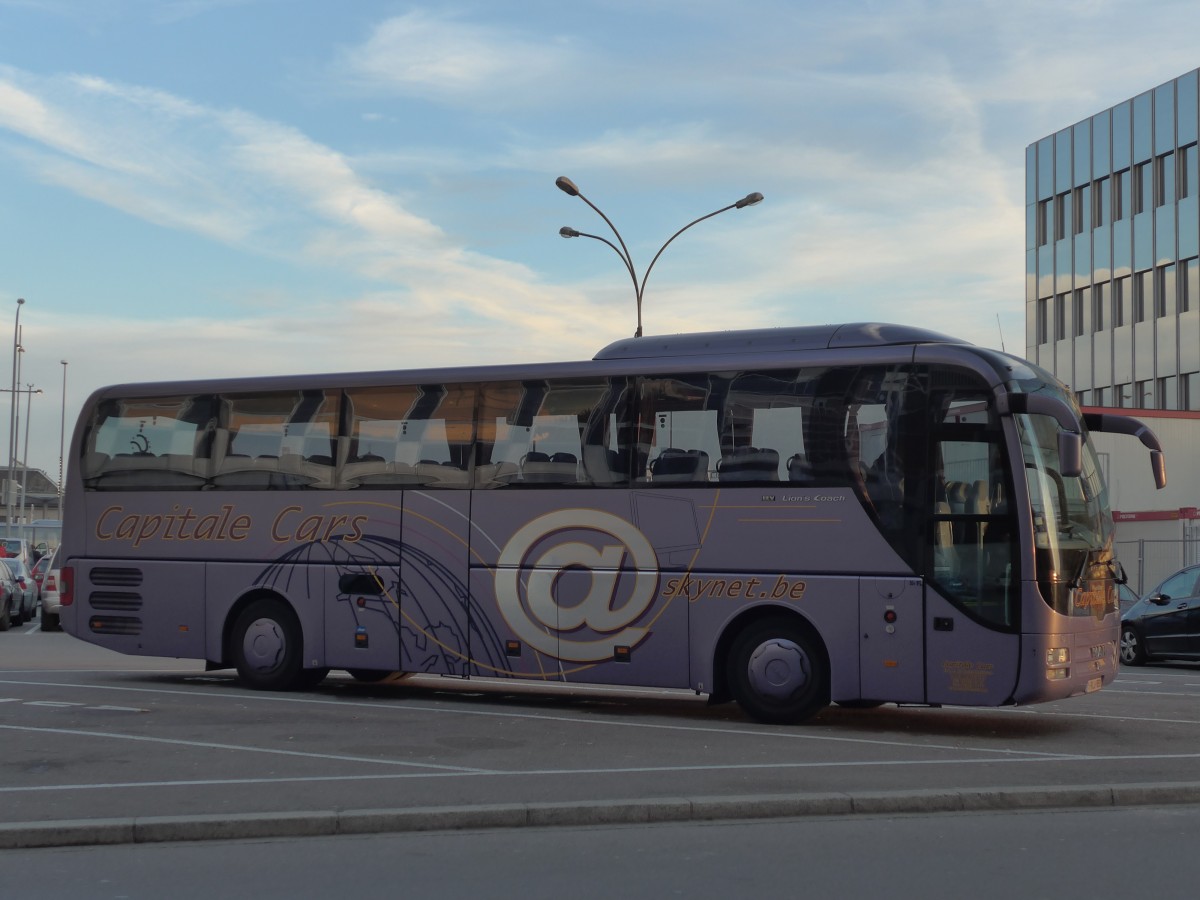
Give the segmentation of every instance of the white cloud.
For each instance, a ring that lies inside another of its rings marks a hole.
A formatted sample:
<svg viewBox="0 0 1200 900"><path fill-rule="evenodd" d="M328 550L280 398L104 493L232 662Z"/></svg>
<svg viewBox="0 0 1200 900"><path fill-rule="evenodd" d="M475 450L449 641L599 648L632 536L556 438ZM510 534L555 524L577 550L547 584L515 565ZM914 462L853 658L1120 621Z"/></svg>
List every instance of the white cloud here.
<svg viewBox="0 0 1200 900"><path fill-rule="evenodd" d="M365 44L345 52L344 63L359 79L386 90L446 101L501 100L506 103L520 103L530 88L554 82L567 72L573 53L563 39L529 36L512 29L466 21L458 16L417 9L378 24Z"/></svg>

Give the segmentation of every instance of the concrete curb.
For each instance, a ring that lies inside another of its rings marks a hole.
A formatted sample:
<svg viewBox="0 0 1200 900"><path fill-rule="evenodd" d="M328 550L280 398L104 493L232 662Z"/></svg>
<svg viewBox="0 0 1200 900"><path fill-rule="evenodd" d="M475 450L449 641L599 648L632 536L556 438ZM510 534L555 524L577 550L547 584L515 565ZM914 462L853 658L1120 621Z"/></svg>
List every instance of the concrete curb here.
<svg viewBox="0 0 1200 900"><path fill-rule="evenodd" d="M704 797L389 809L291 812L231 815L160 816L50 821L0 824L0 849L214 840L233 840L405 832L535 827L549 827L828 816L997 811L1200 804L1200 782L1149 784L999 788Z"/></svg>

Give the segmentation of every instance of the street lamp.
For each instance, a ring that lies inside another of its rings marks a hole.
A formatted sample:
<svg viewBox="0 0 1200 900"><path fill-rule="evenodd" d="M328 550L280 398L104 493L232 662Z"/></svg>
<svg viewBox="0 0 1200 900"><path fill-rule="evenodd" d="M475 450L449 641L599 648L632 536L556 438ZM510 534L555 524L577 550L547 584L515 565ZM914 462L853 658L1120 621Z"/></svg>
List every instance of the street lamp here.
<svg viewBox="0 0 1200 900"><path fill-rule="evenodd" d="M24 298L18 298L14 329L12 375L9 442L9 462L5 489L6 505L6 536L11 537L11 526L13 510L11 485L15 462L16 443L17 371L20 318L21 309L25 302Z"/></svg>
<svg viewBox="0 0 1200 900"><path fill-rule="evenodd" d="M31 382L26 387L27 405L25 427L25 435L22 465L21 502L20 514L22 523L25 523L27 490L28 466L28 447L30 426L31 398L34 393L41 394L43 389L35 389Z"/></svg>
<svg viewBox="0 0 1200 900"><path fill-rule="evenodd" d="M67 373L68 361L64 359L60 361L63 368L62 407L60 425L60 447L58 488L59 508L59 519L63 519L64 473L65 420Z"/></svg>
<svg viewBox="0 0 1200 900"><path fill-rule="evenodd" d="M754 192L733 203L694 220L681 228L664 243L655 255L639 283L631 256L623 240L614 225L601 210L579 191L578 187L567 176L560 176L555 183L558 188L569 195L579 197L602 218L613 232L620 244L620 248L602 236L581 232L568 226L561 228L559 232L563 238L586 237L601 241L613 249L621 258L633 282L637 309L637 327L634 337L641 337L643 333L642 322L642 303L645 285L651 270L667 246L684 231L696 224L730 209L738 209L755 205L764 199L762 193Z"/></svg>

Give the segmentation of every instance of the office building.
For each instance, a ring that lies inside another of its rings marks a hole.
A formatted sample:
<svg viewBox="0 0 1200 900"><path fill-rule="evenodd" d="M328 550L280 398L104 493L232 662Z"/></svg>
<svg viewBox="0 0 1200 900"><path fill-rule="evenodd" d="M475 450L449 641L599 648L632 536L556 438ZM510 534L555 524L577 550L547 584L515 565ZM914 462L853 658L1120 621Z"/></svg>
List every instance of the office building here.
<svg viewBox="0 0 1200 900"><path fill-rule="evenodd" d="M1027 270L1026 355L1075 389L1083 405L1171 410L1200 410L1200 177L1197 154L1198 71L1192 71L1035 142L1027 148Z"/></svg>

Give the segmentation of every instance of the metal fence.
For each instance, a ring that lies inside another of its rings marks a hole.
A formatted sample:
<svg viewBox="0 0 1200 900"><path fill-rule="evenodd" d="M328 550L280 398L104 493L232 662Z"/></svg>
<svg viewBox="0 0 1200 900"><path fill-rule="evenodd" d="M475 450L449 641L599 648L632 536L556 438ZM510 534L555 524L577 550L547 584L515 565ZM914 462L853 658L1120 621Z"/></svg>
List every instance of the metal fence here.
<svg viewBox="0 0 1200 900"><path fill-rule="evenodd" d="M1127 573L1129 585L1140 597L1177 570L1200 561L1200 527L1188 525L1185 529L1185 538L1180 540L1161 540L1143 539L1128 541L1118 541L1114 543L1115 554Z"/></svg>

